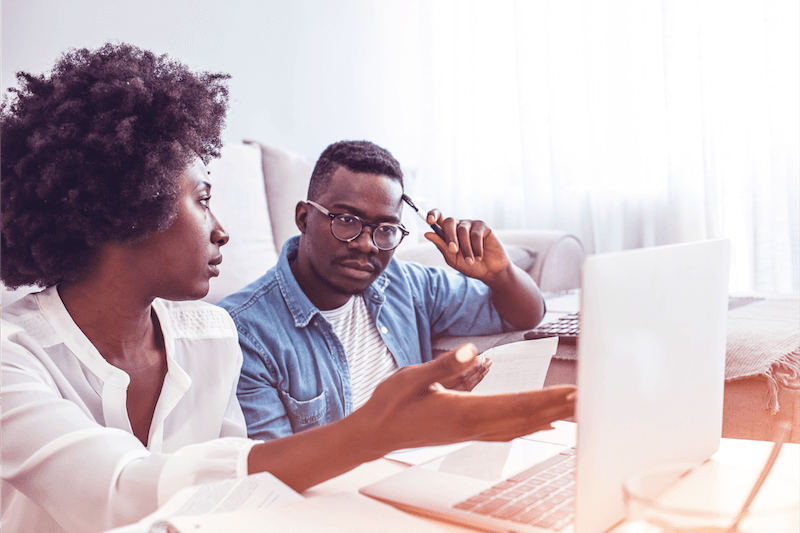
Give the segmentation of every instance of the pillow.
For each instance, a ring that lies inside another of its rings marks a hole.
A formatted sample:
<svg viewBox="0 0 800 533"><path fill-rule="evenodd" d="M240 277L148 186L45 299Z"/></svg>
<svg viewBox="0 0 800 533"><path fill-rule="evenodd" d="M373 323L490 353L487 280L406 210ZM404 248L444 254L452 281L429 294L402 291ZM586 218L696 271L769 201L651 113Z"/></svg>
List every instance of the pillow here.
<svg viewBox="0 0 800 533"><path fill-rule="evenodd" d="M529 247L518 245L504 245L507 254L512 262L533 277L538 255L538 251Z"/></svg>
<svg viewBox="0 0 800 533"><path fill-rule="evenodd" d="M263 178L269 212L271 217L274 246L279 253L285 241L290 237L299 233L295 223L295 208L298 202L306 199L309 181L316 162L304 156L269 146L259 142L246 140L245 143L258 147L261 152L261 159Z"/></svg>
<svg viewBox="0 0 800 533"><path fill-rule="evenodd" d="M230 236L229 243L222 247L223 262L220 266L220 276L212 279L209 293L203 300L213 303L242 288L262 275L277 262L278 257L275 247L262 174L261 154L258 148L241 144L233 144L222 147L221 157L209 163L209 180L212 185L211 196L211 209Z"/></svg>

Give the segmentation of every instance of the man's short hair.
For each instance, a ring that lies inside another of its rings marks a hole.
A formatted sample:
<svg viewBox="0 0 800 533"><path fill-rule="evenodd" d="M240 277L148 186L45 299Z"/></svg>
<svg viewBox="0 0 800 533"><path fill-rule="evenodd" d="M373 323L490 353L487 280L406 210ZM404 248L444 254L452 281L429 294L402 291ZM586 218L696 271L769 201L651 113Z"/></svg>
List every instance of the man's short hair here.
<svg viewBox="0 0 800 533"><path fill-rule="evenodd" d="M346 140L329 145L321 154L312 173L307 196L308 200L316 200L324 191L332 176L338 168L344 167L353 172L375 174L389 177L398 180L403 187L403 174L399 162L393 157L389 151L368 141L352 141Z"/></svg>

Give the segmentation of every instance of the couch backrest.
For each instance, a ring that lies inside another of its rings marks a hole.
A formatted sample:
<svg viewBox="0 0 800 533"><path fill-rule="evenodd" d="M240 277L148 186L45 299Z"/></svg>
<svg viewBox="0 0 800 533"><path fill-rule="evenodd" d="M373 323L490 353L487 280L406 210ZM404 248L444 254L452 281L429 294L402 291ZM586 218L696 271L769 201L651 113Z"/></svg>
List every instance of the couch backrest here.
<svg viewBox="0 0 800 533"><path fill-rule="evenodd" d="M306 199L308 186L315 162L307 157L273 147L256 141L247 140L243 142L260 149L262 170L275 247L279 253L287 238L300 233L294 222L295 208L298 202Z"/></svg>
<svg viewBox="0 0 800 533"><path fill-rule="evenodd" d="M278 254L275 248L272 225L262 173L261 154L258 147L244 144L230 144L222 148L221 157L210 162L208 166L212 192L211 209L231 237L229 241L222 249L223 259L219 277L212 279L209 294L203 299L212 303L242 288L262 275L277 262Z"/></svg>
<svg viewBox="0 0 800 533"><path fill-rule="evenodd" d="M262 275L275 264L284 242L290 237L299 233L294 221L295 205L305 198L315 160L256 141L247 140L242 144L232 144L224 146L220 157L209 164L210 180L212 184L212 210L232 237L222 251L224 258L219 278L212 279L209 294L203 299L212 303L238 290ZM513 260L531 274L543 290L556 291L578 287L583 250L579 239L563 232L520 230L502 230L497 233L509 250ZM417 244L426 228L407 208L404 212L404 222L417 239L407 238L398 250L397 257L433 265L444 264L435 247L423 240L421 249ZM11 292L2 287L2 304L6 305L34 289L26 288Z"/></svg>

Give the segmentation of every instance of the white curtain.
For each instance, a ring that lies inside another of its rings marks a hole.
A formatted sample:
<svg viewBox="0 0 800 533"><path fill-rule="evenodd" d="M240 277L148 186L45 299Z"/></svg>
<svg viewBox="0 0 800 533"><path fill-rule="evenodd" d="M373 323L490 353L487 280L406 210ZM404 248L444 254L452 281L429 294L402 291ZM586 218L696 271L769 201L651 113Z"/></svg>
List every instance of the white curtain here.
<svg viewBox="0 0 800 533"><path fill-rule="evenodd" d="M390 149L409 171L408 185L416 202L464 218L482 218L496 228L564 229L578 235L591 253L717 237L732 239L732 291L800 291L800 165L800 49L798 0L230 0L112 2L97 0L30 0L3 3L3 89L14 82L14 70L44 71L67 46L96 46L110 39L120 39L166 53L202 70L231 72L232 105L226 132L231 143L250 137L315 158L330 141L367 138ZM85 13L102 14L101 26Z"/></svg>
<svg viewBox="0 0 800 533"><path fill-rule="evenodd" d="M560 228L579 234L590 253L727 236L732 242L732 291L800 291L800 165L800 67L797 1L616 0L424 1L373 1L372 34L378 36L376 46L402 58L401 71L418 71L418 79L396 79L397 98L418 103L421 115L420 152L411 186L424 205L428 199L456 216L485 219L496 228Z"/></svg>

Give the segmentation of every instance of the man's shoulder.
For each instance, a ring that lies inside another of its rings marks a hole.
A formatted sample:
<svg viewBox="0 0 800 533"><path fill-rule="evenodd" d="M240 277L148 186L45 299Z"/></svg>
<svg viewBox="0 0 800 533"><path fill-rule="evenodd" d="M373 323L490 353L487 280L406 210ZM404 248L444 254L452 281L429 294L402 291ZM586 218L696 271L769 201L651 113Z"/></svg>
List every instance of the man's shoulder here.
<svg viewBox="0 0 800 533"><path fill-rule="evenodd" d="M265 274L236 292L229 295L217 302L216 305L226 310L235 320L237 316L260 303L261 301L280 294L276 270L274 267Z"/></svg>

